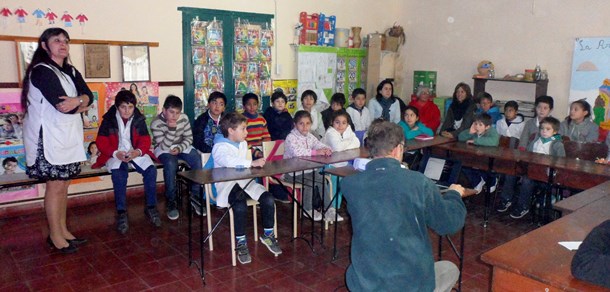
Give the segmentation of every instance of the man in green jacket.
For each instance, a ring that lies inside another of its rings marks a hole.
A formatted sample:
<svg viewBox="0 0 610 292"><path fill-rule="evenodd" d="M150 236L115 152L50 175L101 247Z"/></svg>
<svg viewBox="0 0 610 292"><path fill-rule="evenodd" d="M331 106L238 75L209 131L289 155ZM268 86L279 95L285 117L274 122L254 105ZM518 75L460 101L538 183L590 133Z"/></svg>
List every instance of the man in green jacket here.
<svg viewBox="0 0 610 292"><path fill-rule="evenodd" d="M464 225L466 210L461 198L465 189L459 185L451 185L449 191L442 195L436 185L422 174L401 167L405 138L400 126L386 121L372 124L368 132L367 145L373 160L369 162L363 172L345 178L341 184L351 218L353 231L351 249L351 263L346 272L346 281L350 291L450 291L458 279L459 271L453 263L446 261L434 262L428 228L442 235L455 233Z"/></svg>

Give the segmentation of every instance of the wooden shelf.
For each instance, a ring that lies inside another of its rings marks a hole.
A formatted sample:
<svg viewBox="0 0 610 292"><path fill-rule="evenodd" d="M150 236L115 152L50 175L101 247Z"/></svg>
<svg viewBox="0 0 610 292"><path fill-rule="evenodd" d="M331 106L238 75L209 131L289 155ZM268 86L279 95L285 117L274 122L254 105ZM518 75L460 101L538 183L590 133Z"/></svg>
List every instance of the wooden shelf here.
<svg viewBox="0 0 610 292"><path fill-rule="evenodd" d="M489 81L502 82L524 83L529 84L535 84L536 86L534 99L538 97L543 95L547 95L548 80L529 81L519 80L503 79L499 79L479 78L473 77L474 83L474 89L473 96L476 97L478 96L478 93L485 91L486 83Z"/></svg>
<svg viewBox="0 0 610 292"><path fill-rule="evenodd" d="M159 42L148 42L128 41L106 40L77 39L70 39L70 44L105 44L118 46L127 45L147 45L150 47L159 47ZM9 35L0 35L0 41L28 42L38 42L38 37L17 36Z"/></svg>

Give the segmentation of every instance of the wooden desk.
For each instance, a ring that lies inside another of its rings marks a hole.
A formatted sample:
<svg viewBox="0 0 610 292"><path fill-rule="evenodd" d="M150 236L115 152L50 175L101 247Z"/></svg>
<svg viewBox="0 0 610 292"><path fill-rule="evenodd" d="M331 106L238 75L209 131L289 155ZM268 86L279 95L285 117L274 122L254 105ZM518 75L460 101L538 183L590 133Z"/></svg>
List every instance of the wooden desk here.
<svg viewBox="0 0 610 292"><path fill-rule="evenodd" d="M574 195L568 198L555 203L553 207L555 209L562 212L562 215L565 216L574 212L589 205L594 204L600 200L610 197L610 181L606 181L606 182L584 191Z"/></svg>
<svg viewBox="0 0 610 292"><path fill-rule="evenodd" d="M575 251L570 251L556 242L563 241L582 241L592 229L610 217L610 197L606 197L577 211L489 251L480 256L482 260L493 267L492 291L555 291L559 290L574 291L606 291L604 288L575 279L571 274L570 267Z"/></svg>
<svg viewBox="0 0 610 292"><path fill-rule="evenodd" d="M188 185L193 184L201 185L203 190L206 184L256 178L268 176L271 177L278 174L291 173L312 169L321 168L322 164L296 158L266 162L263 168L247 168L243 169L229 168L218 168L199 170L193 170L178 172L177 176L179 180L187 182ZM204 279L204 269L203 248L205 235L203 231L203 217L200 217L200 264L199 268L202 279ZM189 235L189 265L196 262L192 258L192 217L189 213L189 221L188 225ZM211 222L211 214L207 215L208 234L207 235L210 240L210 248L211 246L212 231ZM206 200L206 208L210 210L209 200ZM312 230L312 238L313 236L313 228Z"/></svg>
<svg viewBox="0 0 610 292"><path fill-rule="evenodd" d="M367 149L363 147L342 151L334 152L329 156L323 156L319 155L315 156L305 156L299 157L300 159L313 162L319 163L325 165L331 164L353 160L356 158L369 158L369 153Z"/></svg>

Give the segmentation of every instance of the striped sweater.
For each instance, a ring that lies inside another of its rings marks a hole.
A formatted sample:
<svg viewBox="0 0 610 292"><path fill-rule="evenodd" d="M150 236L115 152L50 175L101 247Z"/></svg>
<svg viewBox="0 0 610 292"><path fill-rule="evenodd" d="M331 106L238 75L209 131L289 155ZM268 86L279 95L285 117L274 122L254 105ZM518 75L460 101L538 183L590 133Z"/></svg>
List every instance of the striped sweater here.
<svg viewBox="0 0 610 292"><path fill-rule="evenodd" d="M190 147L193 141L193 136L190 123L187 114L182 113L178 119L176 127L168 127L166 120L162 113L155 117L151 123L151 129L155 148L159 148L163 151L169 151L171 146L174 145L182 152Z"/></svg>
<svg viewBox="0 0 610 292"><path fill-rule="evenodd" d="M269 141L271 140L269 132L267 128L267 122L262 115L258 114L257 117L253 118L247 117L247 131L248 133L246 139L249 147L256 146L261 146L263 141Z"/></svg>

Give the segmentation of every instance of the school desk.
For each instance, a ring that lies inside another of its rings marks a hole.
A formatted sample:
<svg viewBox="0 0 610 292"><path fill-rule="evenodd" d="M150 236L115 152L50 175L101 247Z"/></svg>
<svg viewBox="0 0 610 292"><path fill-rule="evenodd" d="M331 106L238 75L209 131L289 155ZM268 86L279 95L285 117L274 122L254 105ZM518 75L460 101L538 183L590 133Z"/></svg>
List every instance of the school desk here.
<svg viewBox="0 0 610 292"><path fill-rule="evenodd" d="M589 205L594 204L600 200L610 197L610 181L607 181L594 187L573 195L563 200L556 202L553 206L553 208L561 212L563 217L574 212Z"/></svg>
<svg viewBox="0 0 610 292"><path fill-rule="evenodd" d="M493 272L491 291L607 291L607 289L577 279L572 276L570 268L572 259L575 253L558 244L561 241L582 241L592 229L610 217L610 197L605 197L570 214L497 247L485 253L480 257L483 261L492 266Z"/></svg>

